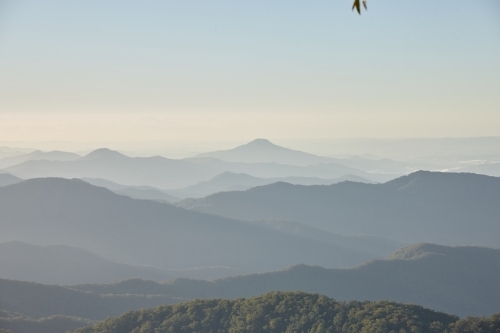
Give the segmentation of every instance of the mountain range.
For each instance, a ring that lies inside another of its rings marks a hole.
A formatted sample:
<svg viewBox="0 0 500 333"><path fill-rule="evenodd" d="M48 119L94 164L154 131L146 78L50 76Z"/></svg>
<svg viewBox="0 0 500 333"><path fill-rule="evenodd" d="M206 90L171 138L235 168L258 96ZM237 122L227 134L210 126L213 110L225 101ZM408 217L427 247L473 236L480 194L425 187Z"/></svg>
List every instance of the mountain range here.
<svg viewBox="0 0 500 333"><path fill-rule="evenodd" d="M254 163L274 163L290 165L304 166L331 162L328 157L324 157L311 154L296 150L294 150L279 146L272 143L266 139L256 139L248 143L228 150L223 150L198 154L191 158L214 158L229 162Z"/></svg>
<svg viewBox="0 0 500 333"><path fill-rule="evenodd" d="M66 286L46 285L28 282L0 279L0 325L11 328L33 326L33 319L48 322L51 316L60 316L60 326L54 318L52 327L62 327L58 330L51 330L52 333L64 333L63 329L87 326L89 320L101 320L109 316L114 316L129 310L136 310L146 307L183 302L190 299L224 298L229 299L256 296L269 291L302 291L322 294L340 301L363 300L365 305L373 301L386 300L416 304L463 317L474 315L489 315L500 311L500 249L473 247L449 247L432 244L416 244L398 250L385 260L376 260L351 269L326 269L316 266L297 265L281 271L232 277L212 281L177 279L161 283L146 280L132 279L109 284L90 284ZM18 330L19 333L40 332L32 330Z"/></svg>
<svg viewBox="0 0 500 333"><path fill-rule="evenodd" d="M16 240L39 245L70 245L90 251L108 260L133 265L146 265L170 269L222 266L249 272L259 272L279 269L297 263L304 263L329 267L351 267L371 259L384 257L399 247L400 243L385 240L381 238L352 236L338 237L342 242L337 244L333 241L328 242L300 232L293 232L253 222L230 219L183 209L168 204L145 200L137 200L116 194L104 188L93 186L83 181L53 178L27 180L20 183L0 188L0 209L2 213L0 241ZM345 246L346 242L354 245ZM359 244L358 250L354 244Z"/></svg>
<svg viewBox="0 0 500 333"><path fill-rule="evenodd" d="M108 180L97 178L82 178L82 180L92 185L106 188L117 194L127 196L135 199L152 200L163 202L171 202L169 203L180 201L180 199L171 195L159 189L155 188L151 186L128 186L115 183Z"/></svg>
<svg viewBox="0 0 500 333"><path fill-rule="evenodd" d="M476 315L489 315L500 311L500 249L473 247L450 247L431 244L417 244L400 249L384 260L375 260L351 269L326 269L318 266L296 265L281 271L224 278L213 281L178 279L159 284L137 280L124 281L109 285L84 285L71 287L79 290L102 294L158 294L189 298L232 298L256 296L271 291L301 291L317 293L341 300L388 300L416 304L461 316Z"/></svg>
<svg viewBox="0 0 500 333"><path fill-rule="evenodd" d="M14 148L5 146L0 146L0 159L2 158L16 156L22 155L35 151L35 149L18 148Z"/></svg>
<svg viewBox="0 0 500 333"><path fill-rule="evenodd" d="M217 193L200 199L185 199L177 204L182 207L198 211L232 218L249 220L274 219L291 220L322 229L348 234L363 234L378 235L405 243L426 242L440 243L450 245L484 245L500 247L500 225L498 221L500 210L498 203L500 196L500 178L474 174L430 172L420 171L382 184L367 184L352 182L344 182L327 186L306 186L278 183L256 187L245 191Z"/></svg>
<svg viewBox="0 0 500 333"><path fill-rule="evenodd" d="M229 162L210 157L200 157L198 158L191 158L186 161L215 169L221 170L221 172L228 171L234 173L241 173L248 174L255 177L268 178L297 177L313 177L327 179L338 178L347 175L351 175L361 177L369 180L373 182L384 182L396 178L402 174L370 173L333 162L302 166L282 164L274 162L264 163L255 163Z"/></svg>
<svg viewBox="0 0 500 333"><path fill-rule="evenodd" d="M330 179L325 179L314 177L285 177L265 178L255 177L247 174L241 173L224 172L207 181L201 182L182 189L164 191L174 196L182 198L199 198L219 192L230 191L242 191L256 186L260 186L280 182L285 182L293 184L306 185L328 185L348 180L351 181L366 183L373 183L372 181L358 176L350 175L346 175L338 178Z"/></svg>
<svg viewBox="0 0 500 333"><path fill-rule="evenodd" d="M76 160L66 161L32 160L3 169L4 171L25 179L44 177L83 178L101 178L121 184L132 186L148 185L160 188L176 188L191 185L197 182L209 179L219 173L219 170L206 166L202 166L181 160L169 159L160 157L132 158L108 149L98 149Z"/></svg>
<svg viewBox="0 0 500 333"><path fill-rule="evenodd" d="M415 162L411 163L392 160L388 158L365 158L361 156L352 156L345 158L341 158L321 156L290 149L276 145L266 139L256 139L246 144L227 150L223 150L198 154L188 159L214 158L228 162L251 163L275 163L287 165L304 166L334 163L339 164L366 172L386 174L406 174L422 168L426 168L433 167L432 164L419 162Z"/></svg>
<svg viewBox="0 0 500 333"><path fill-rule="evenodd" d="M1 158L0 161L0 169L2 169L29 161L35 160L36 161L40 160L55 161L74 161L81 158L81 156L77 154L68 152L58 151L43 152L38 150L25 154Z"/></svg>
<svg viewBox="0 0 500 333"><path fill-rule="evenodd" d="M13 241L0 243L0 278L27 281L35 281L40 283L57 284L102 283L107 283L133 277L160 281L175 277L164 270L148 267L133 266L111 262L87 251L77 248L65 245L40 246L20 242Z"/></svg>
<svg viewBox="0 0 500 333"><path fill-rule="evenodd" d="M129 186L150 186L159 189L178 189L193 185L210 179L224 172L243 173L256 177L266 178L301 177L311 177L329 179L343 177L347 175L361 177L369 181L376 182L385 181L394 178L398 175L377 173L372 174L367 172L335 163L321 163L313 165L302 166L282 164L274 162L258 163L229 162L214 158L207 157L193 158L181 160L164 158L159 156L149 157L129 157L118 152L103 148L93 151L85 156L76 158L72 154L70 160L52 160L34 157L14 165L10 164L3 167L3 171L25 179L45 177L84 178L98 178ZM278 151L285 149L275 145L271 146ZM21 159L25 159L27 155L23 155Z"/></svg>
<svg viewBox="0 0 500 333"><path fill-rule="evenodd" d="M157 281L162 281L180 277L211 280L217 278L239 275L241 271L224 267L199 267L190 269L168 270L145 266L136 266L117 263L107 260L86 250L66 245L47 245L43 246L24 243L17 241L0 243L0 278L51 284L67 285L72 284L99 283L110 283L115 281L133 278L138 278Z"/></svg>

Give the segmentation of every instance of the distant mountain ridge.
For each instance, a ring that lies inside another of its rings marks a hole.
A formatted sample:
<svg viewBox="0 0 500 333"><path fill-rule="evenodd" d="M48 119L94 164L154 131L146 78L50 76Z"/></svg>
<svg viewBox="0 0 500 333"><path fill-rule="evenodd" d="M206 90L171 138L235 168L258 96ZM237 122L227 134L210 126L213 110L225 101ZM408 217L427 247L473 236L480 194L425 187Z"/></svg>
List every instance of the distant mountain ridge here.
<svg viewBox="0 0 500 333"><path fill-rule="evenodd" d="M227 162L214 158L193 158L181 160L164 158L159 156L147 157L129 157L118 152L105 148L92 151L84 157L74 154L69 157L53 156L47 157L58 152L44 153L45 158L31 156L37 152L25 155L17 164L11 161L4 167L4 171L25 179L47 177L80 178L98 178L129 186L151 186L162 190L169 189L178 189L193 185L210 179L223 172L244 173L257 177L269 178L278 177L311 177L331 179L351 175L360 177L377 182L393 179L396 175L388 174L371 174L357 169L334 163L319 163L305 166L281 164L276 162L256 163ZM299 151L300 154L310 155Z"/></svg>
<svg viewBox="0 0 500 333"><path fill-rule="evenodd" d="M47 317L58 314L97 320L126 311L163 304L171 304L197 298L235 298L256 296L271 291L302 291L322 294L339 300L369 300L373 301L386 300L415 304L465 317L472 315L487 315L500 312L500 250L476 247L448 247L431 244L416 244L398 251L389 260L376 260L351 269L326 269L316 266L297 265L281 271L232 277L210 281L179 279L158 283L151 281L134 279L108 284L96 284L76 285L63 287L0 279L0 310L15 312L35 318Z"/></svg>
<svg viewBox="0 0 500 333"><path fill-rule="evenodd" d="M115 183L108 180L96 178L87 178L83 177L82 180L90 184L95 186L104 187L112 191L117 194L127 196L135 199L152 200L170 203L180 201L180 199L169 194L159 189L153 187L147 186L128 186Z"/></svg>
<svg viewBox="0 0 500 333"><path fill-rule="evenodd" d="M0 278L27 281L35 281L39 283L54 284L108 283L128 278L140 278L160 281L175 277L164 270L149 267L132 266L111 262L87 251L74 247L62 245L41 246L12 241L0 243Z"/></svg>
<svg viewBox="0 0 500 333"><path fill-rule="evenodd" d="M297 263L315 264L330 267L351 267L371 259L387 255L399 247L396 243L374 238L374 244L359 250L316 239L308 235L292 233L246 221L234 220L187 210L164 203L159 203L148 200L137 200L116 194L104 188L93 186L83 181L74 179L47 178L43 179L32 179L6 187L0 187L0 210L2 214L0 221L0 241L17 240L33 244L65 244L88 250L108 260L134 265L147 265L171 269L184 269L208 266L220 266L238 269L244 272L259 272L279 269ZM365 239L351 236L352 242L365 243Z"/></svg>
<svg viewBox="0 0 500 333"><path fill-rule="evenodd" d="M278 146L265 139L256 139L248 143L229 150L223 150L199 154L192 157L195 158L199 158L210 157L220 159L229 162L256 163L278 163L282 164L304 166L321 163L330 162L329 158L318 156L311 154Z"/></svg>
<svg viewBox="0 0 500 333"><path fill-rule="evenodd" d="M327 269L316 266L297 265L281 271L224 278L213 281L200 281L184 279L178 279L161 284L154 284L137 280L125 281L109 285L92 285L72 286L76 289L98 293L122 294L128 292L136 294L160 294L192 298L234 298L255 296L271 291L302 291L322 294L340 300L388 300L416 304L461 316L476 315L489 315L500 311L500 249L473 247L450 247L431 244L415 244L397 251L388 260L375 260L351 269Z"/></svg>
<svg viewBox="0 0 500 333"><path fill-rule="evenodd" d="M27 161L34 160L64 161L73 161L82 157L77 154L68 152L58 151L43 152L38 150L25 154L8 157L0 158L0 169L2 169L22 163Z"/></svg>
<svg viewBox="0 0 500 333"><path fill-rule="evenodd" d="M163 281L174 278L185 277L211 280L211 279L241 274L238 270L222 267L200 267L187 270L169 270L143 266L134 266L112 262L104 259L88 251L71 246L63 245L49 245L41 246L15 241L0 243L0 278L51 284L67 285L72 284L99 283L109 283L120 280L136 278L158 281Z"/></svg>
<svg viewBox="0 0 500 333"><path fill-rule="evenodd" d="M222 192L199 199L186 199L177 204L181 207L232 218L249 220L278 219L297 221L315 227L346 234L363 234L378 235L405 243L425 242L442 243L449 245L484 245L500 247L500 225L497 220L500 215L500 178L473 174L460 174L421 171L381 184L366 184L350 182L344 182L327 186L304 186L279 183L257 187L241 192Z"/></svg>
<svg viewBox="0 0 500 333"><path fill-rule="evenodd" d="M181 160L169 159L157 156L144 158L140 157L132 158L115 151L104 148L93 151L77 160L63 161L31 160L6 168L6 171L22 178L60 177L67 178L100 178L109 180L113 182L130 186L138 186L147 185L160 188L173 188L187 186L212 177L221 172L209 166L204 166Z"/></svg>
<svg viewBox="0 0 500 333"><path fill-rule="evenodd" d="M338 164L361 171L379 174L392 174L397 175L406 174L424 168L426 169L432 166L428 163L415 162L411 163L397 161L386 158L378 159L367 159L360 156L354 156L346 158L340 158L324 156L320 156L276 145L266 139L256 139L246 144L227 150L223 150L198 154L186 160L193 160L207 158L213 158L222 160L227 162L246 163L275 163L287 165L302 166L302 167L320 164Z"/></svg>
<svg viewBox="0 0 500 333"><path fill-rule="evenodd" d="M6 186L19 183L19 182L23 181L23 179L16 177L10 174L4 173L0 173L0 186Z"/></svg>
<svg viewBox="0 0 500 333"><path fill-rule="evenodd" d="M337 163L320 163L312 165L303 166L282 164L274 162L264 163L227 162L216 158L208 157L200 157L198 158L190 158L189 162L209 167L223 171L228 171L234 173L241 173L248 174L255 177L266 178L301 177L313 177L327 179L342 177L346 175L352 175L364 178L374 182L384 182L396 178L402 174L380 174L370 173Z"/></svg>
<svg viewBox="0 0 500 333"><path fill-rule="evenodd" d="M183 198L199 198L219 192L228 191L239 191L246 190L253 187L271 184L277 182L285 182L293 184L306 185L328 185L348 180L366 183L375 183L367 179L353 175L347 175L332 179L325 179L314 177L286 177L264 178L256 177L243 173L224 172L207 181L201 182L182 189L164 191L176 196Z"/></svg>

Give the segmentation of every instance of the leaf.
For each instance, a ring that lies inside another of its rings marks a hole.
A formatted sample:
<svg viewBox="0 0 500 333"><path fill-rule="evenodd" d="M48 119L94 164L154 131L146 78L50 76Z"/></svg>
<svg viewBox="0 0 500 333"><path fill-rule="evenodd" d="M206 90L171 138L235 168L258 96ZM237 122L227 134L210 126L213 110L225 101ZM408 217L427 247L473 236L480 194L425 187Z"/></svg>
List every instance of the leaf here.
<svg viewBox="0 0 500 333"><path fill-rule="evenodd" d="M353 5L352 10L356 9L359 15L360 14L361 14L360 0L355 0ZM366 4L365 5L366 7Z"/></svg>

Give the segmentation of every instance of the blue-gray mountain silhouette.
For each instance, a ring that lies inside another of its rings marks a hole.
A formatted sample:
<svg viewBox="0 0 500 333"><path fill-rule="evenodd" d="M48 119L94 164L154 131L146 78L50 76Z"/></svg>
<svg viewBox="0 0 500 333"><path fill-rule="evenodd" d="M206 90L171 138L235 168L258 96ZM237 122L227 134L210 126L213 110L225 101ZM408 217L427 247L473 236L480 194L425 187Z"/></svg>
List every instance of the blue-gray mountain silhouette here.
<svg viewBox="0 0 500 333"><path fill-rule="evenodd" d="M4 173L0 173L0 186L6 186L18 183L22 181L24 180L22 179L14 176L10 174Z"/></svg>
<svg viewBox="0 0 500 333"><path fill-rule="evenodd" d="M373 183L372 181L355 175L346 175L341 177L330 179L326 179L314 177L280 177L268 178L256 177L243 173L224 172L207 181L204 181L181 189L165 191L177 197L186 198L198 198L219 192L228 191L239 191L246 190L253 187L271 184L277 182L285 182L293 184L306 185L328 185L348 180L365 183Z"/></svg>
<svg viewBox="0 0 500 333"><path fill-rule="evenodd" d="M246 221L240 221L183 209L167 204L146 200L137 200L116 194L104 188L93 186L83 181L52 178L27 180L17 184L0 188L0 210L2 214L0 221L0 241L18 240L33 244L61 244L79 247L116 262L138 265L150 265L162 268L176 269L209 266L224 266L251 272L275 270L297 263L317 264L328 267L351 267L367 260L387 255L399 246L395 243L373 237L373 247L362 237L350 237L351 243L358 246L346 246L320 240L313 237L269 227Z"/></svg>
<svg viewBox="0 0 500 333"><path fill-rule="evenodd" d="M486 245L500 247L500 204L500 178L474 174L446 173L421 171L381 184L368 184L349 182L344 182L328 186L304 186L279 183L253 188L246 191L217 193L200 199L187 199L180 202L179 206L203 212L239 219L277 219L292 220L323 229L348 234L366 234L377 235L407 243L430 242L452 245Z"/></svg>

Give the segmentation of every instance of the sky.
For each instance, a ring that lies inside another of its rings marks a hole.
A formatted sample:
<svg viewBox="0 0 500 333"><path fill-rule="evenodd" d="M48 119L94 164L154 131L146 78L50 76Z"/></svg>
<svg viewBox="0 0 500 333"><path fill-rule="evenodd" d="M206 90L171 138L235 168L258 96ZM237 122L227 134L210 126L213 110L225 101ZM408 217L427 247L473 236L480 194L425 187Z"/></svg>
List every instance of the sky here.
<svg viewBox="0 0 500 333"><path fill-rule="evenodd" d="M277 141L328 140L343 138L380 138L500 136L500 0L388 1L368 0L368 10L359 15L351 11L352 0L288 0L100 1L44 1L0 1L0 142L26 142L31 145L52 142L72 142L79 145L126 144L203 147L210 145L221 147L258 138L266 138Z"/></svg>

